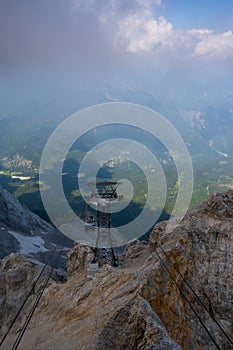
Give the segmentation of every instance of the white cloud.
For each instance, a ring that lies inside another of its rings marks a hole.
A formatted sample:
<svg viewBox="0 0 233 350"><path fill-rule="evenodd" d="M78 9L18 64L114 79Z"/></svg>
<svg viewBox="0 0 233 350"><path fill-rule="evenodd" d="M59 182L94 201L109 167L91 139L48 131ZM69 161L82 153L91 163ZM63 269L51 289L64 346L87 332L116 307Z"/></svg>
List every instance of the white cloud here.
<svg viewBox="0 0 233 350"><path fill-rule="evenodd" d="M141 6L145 8L150 8L154 5L158 5L157 6L161 5L161 0L136 0L137 3Z"/></svg>
<svg viewBox="0 0 233 350"><path fill-rule="evenodd" d="M212 32L208 33L206 33L203 37L197 44L194 50L194 56L206 56L221 59L225 59L233 57L233 34L231 31L227 31L222 33L216 34Z"/></svg>
<svg viewBox="0 0 233 350"><path fill-rule="evenodd" d="M164 17L159 17L157 21L151 16L145 16L137 14L129 15L129 16L119 24L119 30L117 34L117 44L122 46L123 44L125 47L127 52L134 53L140 52L144 52L148 53L152 51L158 47L171 46L172 44L170 39L173 32L172 24L167 21Z"/></svg>
<svg viewBox="0 0 233 350"><path fill-rule="evenodd" d="M192 37L199 39L201 39L206 36L210 34L214 33L214 31L207 28L199 28L197 29L193 29L187 30L187 34L191 36Z"/></svg>
<svg viewBox="0 0 233 350"><path fill-rule="evenodd" d="M103 15L120 15L122 11L126 11L125 14L134 12L151 11L154 6L161 6L161 0L137 0L133 1L129 0L72 0L75 8L79 10L94 11Z"/></svg>
<svg viewBox="0 0 233 350"><path fill-rule="evenodd" d="M108 40L109 46L113 43L116 49L120 48L124 51L132 54L145 53L150 54L166 48L165 56L168 52L172 57L181 60L192 60L198 57L211 59L226 60L233 57L233 35L232 31L228 31L221 33L217 33L213 30L208 28L197 28L185 30L174 29L172 24L164 17L154 18L154 9L162 4L162 0L136 0L132 2L131 0L72 0L78 12L89 12L97 21L101 35Z"/></svg>

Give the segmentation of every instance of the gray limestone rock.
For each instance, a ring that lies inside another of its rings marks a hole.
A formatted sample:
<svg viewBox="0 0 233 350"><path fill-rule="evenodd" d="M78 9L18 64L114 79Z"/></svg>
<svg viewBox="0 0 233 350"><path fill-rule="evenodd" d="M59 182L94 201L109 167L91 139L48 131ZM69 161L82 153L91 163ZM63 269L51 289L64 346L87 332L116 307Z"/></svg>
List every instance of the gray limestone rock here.
<svg viewBox="0 0 233 350"><path fill-rule="evenodd" d="M142 244L136 241L129 244L118 268L106 265L90 277L86 277L86 270L91 252L87 246L77 242L68 256L69 279L65 284L53 284L47 289L27 331L27 336L22 339L21 347L25 350L45 350L49 349L64 350L136 349L157 350L161 349L168 350L174 349L193 350L214 350L213 343L180 292L173 280L174 279L185 294L219 345L220 349L231 350L232 346L210 317L214 317L231 337L233 333L233 281L232 274L233 252L233 218L230 211L233 206L233 190L227 193L213 196L201 206L188 212L180 224L171 232L166 232L166 221L155 226L148 244ZM16 264L14 267L0 270L1 292L1 305L11 305L6 303L7 294L17 305L16 289L24 289L22 279L27 280L28 273ZM197 299L185 282L186 279L205 304L209 312L202 308ZM11 339L2 350L8 350ZM166 263L167 270L159 257ZM2 318L6 317L2 311ZM2 266L7 266L5 261Z"/></svg>
<svg viewBox="0 0 233 350"><path fill-rule="evenodd" d="M172 341L163 325L158 317L152 309L149 303L144 299L140 297L135 297L124 304L109 320L104 326L102 331L98 337L97 343L94 350L100 350L104 349L109 350L116 350L114 349L122 350L126 349L139 350L182 350L176 343Z"/></svg>
<svg viewBox="0 0 233 350"><path fill-rule="evenodd" d="M75 242L73 248L68 252L67 257L67 274L69 278L73 275L78 274L84 276L88 275L87 274L88 262L92 260L93 260L94 256L93 252L91 248L91 247L84 243L80 242Z"/></svg>

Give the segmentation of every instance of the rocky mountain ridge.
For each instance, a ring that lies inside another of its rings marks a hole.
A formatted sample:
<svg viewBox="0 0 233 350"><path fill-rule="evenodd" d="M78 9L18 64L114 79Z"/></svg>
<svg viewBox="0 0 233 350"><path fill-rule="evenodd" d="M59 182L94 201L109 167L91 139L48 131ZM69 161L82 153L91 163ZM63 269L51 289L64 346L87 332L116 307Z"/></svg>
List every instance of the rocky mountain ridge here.
<svg viewBox="0 0 233 350"><path fill-rule="evenodd" d="M46 289L42 301L30 323L25 336L22 340L21 347L25 350L66 349L70 350L119 349L211 350L216 348L213 339L221 350L232 350L232 345L213 319L215 319L230 339L233 332L233 282L232 273L233 251L233 190L220 194L214 193L205 204L188 212L180 224L168 233L166 229L166 221L155 226L148 243L135 241L130 242L121 258L121 265L117 269L107 265L91 276L88 272L90 253L89 248L77 242L68 255L68 281L64 284L53 283ZM16 328L3 349L9 349L17 331ZM194 313L193 307L213 338L212 340ZM188 286L187 281L204 304L206 309L201 306L197 298ZM192 309L187 302L186 297L192 306Z"/></svg>
<svg viewBox="0 0 233 350"><path fill-rule="evenodd" d="M45 262L48 256L53 249L55 244L66 247L64 251L63 258L60 259L60 265L65 267L65 259L67 251L72 247L72 242L56 229L36 215L30 211L27 207L22 205L16 198L1 186L0 187L0 237L1 235L0 244L0 259L11 253L27 253L32 254L40 261Z"/></svg>

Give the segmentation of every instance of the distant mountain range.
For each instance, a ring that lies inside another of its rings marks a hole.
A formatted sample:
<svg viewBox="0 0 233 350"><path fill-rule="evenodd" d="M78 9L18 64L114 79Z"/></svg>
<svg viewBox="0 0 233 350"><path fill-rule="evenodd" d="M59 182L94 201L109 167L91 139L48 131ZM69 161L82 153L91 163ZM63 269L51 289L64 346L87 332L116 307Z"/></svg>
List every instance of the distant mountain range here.
<svg viewBox="0 0 233 350"><path fill-rule="evenodd" d="M0 163L5 157L11 158L16 154L20 154L27 160L32 161L34 167L38 168L41 154L47 140L58 124L74 113L85 107L100 103L119 101L140 104L158 111L174 124L184 139L193 157L201 154L207 157L214 154L224 157L232 156L233 144L232 136L233 122L233 94L229 89L222 90L218 97L209 95L203 91L202 95L195 95L191 98L179 92L173 95L168 92L166 98L160 96L159 92L151 89L144 89L140 87L129 87L123 83L116 87L103 86L99 87L97 83L90 85L77 87L76 95L68 94L68 90L61 101L47 98L45 102L35 99L23 104L17 103L14 109L10 104L6 105L0 96L1 107L0 112L0 128L1 132L0 149ZM102 137L106 138L105 129L91 134L91 138L85 139L84 143L89 144L99 141ZM127 137L134 136L135 130L123 129L120 137ZM117 134L108 129L108 138ZM148 139L148 135L144 135L145 143Z"/></svg>
<svg viewBox="0 0 233 350"><path fill-rule="evenodd" d="M95 82L91 85L78 86L75 95L65 93L64 98L59 100L49 99L49 94L44 103L38 99L22 104L18 101L15 108L3 103L0 112L0 128L1 132L0 145L0 170L4 176L0 175L0 183L11 192L32 210L47 220L40 197L38 185L38 171L41 155L47 140L58 124L77 111L90 105L101 103L123 101L140 104L156 110L169 120L177 129L183 138L192 158L195 176L195 184L192 207L201 204L213 191L224 191L232 186L233 179L232 175L233 155L233 93L229 90L223 90L217 95L212 96L204 91L191 97L179 92L171 94L167 91L167 97L158 91L135 86L129 86L123 83L114 87L99 85ZM139 129L130 126L114 125L109 125L90 130L72 146L63 167L63 184L66 195L73 201L74 192L78 190L77 175L80 162L83 156L96 145L106 140L117 137L133 139L149 148L156 156L169 175L168 184L168 194L174 191L176 180L176 171L170 169L175 167L167 149L157 140L149 134ZM101 169L100 178L114 177L114 169L106 166ZM75 198L75 210L79 211L80 201ZM96 156L93 152L93 162Z"/></svg>

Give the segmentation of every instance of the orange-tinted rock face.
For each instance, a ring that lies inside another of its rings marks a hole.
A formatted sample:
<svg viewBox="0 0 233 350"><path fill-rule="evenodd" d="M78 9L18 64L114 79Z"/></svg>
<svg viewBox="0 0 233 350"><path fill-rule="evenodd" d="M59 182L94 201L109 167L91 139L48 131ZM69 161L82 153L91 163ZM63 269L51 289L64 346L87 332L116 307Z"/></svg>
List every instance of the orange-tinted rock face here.
<svg viewBox="0 0 233 350"><path fill-rule="evenodd" d="M189 212L178 227L171 233L165 233L165 223L159 224L152 233L149 244L149 249L152 254L156 250L165 261L170 271L205 323L221 349L232 349L232 346L204 308L200 304L187 285L177 271L181 272L208 309L210 314L215 317L220 324L229 335L233 334L233 292L232 264L233 260L233 191L223 194L215 194L202 206ZM160 261L159 267L155 267L156 272L152 274L150 285L151 293L144 291L156 312L163 322L172 338L178 342L184 349L210 349L215 348L204 329L173 282L171 282L171 278ZM165 252L173 264L168 261L160 246ZM159 282L160 287L156 286Z"/></svg>

